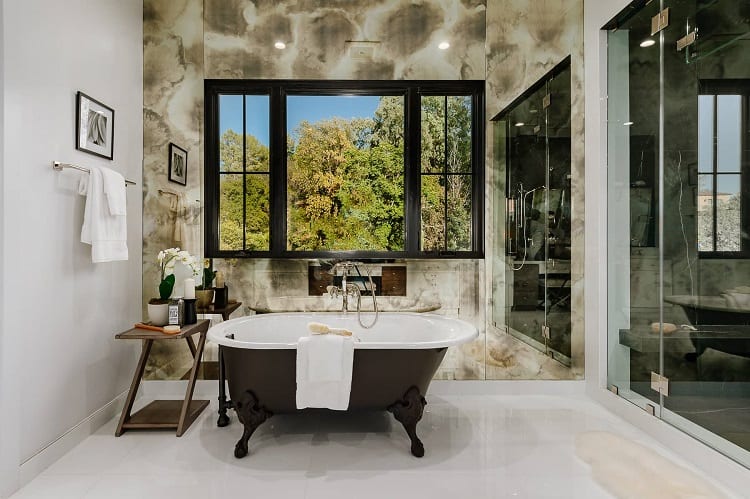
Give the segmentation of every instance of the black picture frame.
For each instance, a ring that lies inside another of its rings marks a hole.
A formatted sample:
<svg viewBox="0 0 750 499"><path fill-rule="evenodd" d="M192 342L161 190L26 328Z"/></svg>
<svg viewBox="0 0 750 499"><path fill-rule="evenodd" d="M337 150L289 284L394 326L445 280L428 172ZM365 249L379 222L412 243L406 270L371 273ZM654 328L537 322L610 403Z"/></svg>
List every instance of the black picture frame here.
<svg viewBox="0 0 750 499"><path fill-rule="evenodd" d="M113 144L114 136L115 110L80 91L76 95L76 149L113 161Z"/></svg>
<svg viewBox="0 0 750 499"><path fill-rule="evenodd" d="M188 151L170 142L169 145L168 180L179 184L185 186L187 185L187 159Z"/></svg>

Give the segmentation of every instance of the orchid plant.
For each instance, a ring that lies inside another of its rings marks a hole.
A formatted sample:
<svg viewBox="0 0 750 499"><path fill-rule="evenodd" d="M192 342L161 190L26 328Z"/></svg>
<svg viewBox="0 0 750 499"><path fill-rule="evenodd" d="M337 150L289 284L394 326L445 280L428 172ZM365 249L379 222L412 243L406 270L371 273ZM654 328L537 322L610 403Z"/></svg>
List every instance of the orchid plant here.
<svg viewBox="0 0 750 499"><path fill-rule="evenodd" d="M160 269L160 277L159 292L161 300L168 300L172 293L175 282L174 270L177 263L181 263L189 268L192 272L193 276L198 276L201 269L196 258L190 255L188 251L182 250L179 248L171 248L160 251L157 257L157 261Z"/></svg>

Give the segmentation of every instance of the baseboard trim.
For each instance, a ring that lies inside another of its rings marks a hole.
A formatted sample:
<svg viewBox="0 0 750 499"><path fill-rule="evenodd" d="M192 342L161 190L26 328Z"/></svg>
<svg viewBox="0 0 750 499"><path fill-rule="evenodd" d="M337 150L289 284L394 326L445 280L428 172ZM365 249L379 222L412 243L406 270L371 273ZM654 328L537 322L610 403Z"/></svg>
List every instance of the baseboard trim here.
<svg viewBox="0 0 750 499"><path fill-rule="evenodd" d="M21 463L19 470L19 479L21 488L34 478L110 420L121 412L127 395L127 390L121 393L111 401L90 415L32 456Z"/></svg>
<svg viewBox="0 0 750 499"><path fill-rule="evenodd" d="M467 380L460 381L452 380L435 380L430 383L429 393L436 395L449 395L454 396L467 395L471 396L494 395L527 395L580 397L585 396L585 381L581 380Z"/></svg>

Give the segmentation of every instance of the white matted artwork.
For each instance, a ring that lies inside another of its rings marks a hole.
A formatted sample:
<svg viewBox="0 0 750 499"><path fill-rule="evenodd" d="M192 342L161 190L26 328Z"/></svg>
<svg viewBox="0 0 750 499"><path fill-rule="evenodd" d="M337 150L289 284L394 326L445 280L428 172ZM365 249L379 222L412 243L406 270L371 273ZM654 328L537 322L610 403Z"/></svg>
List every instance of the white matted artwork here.
<svg viewBox="0 0 750 499"><path fill-rule="evenodd" d="M172 143L169 143L169 159L168 180L186 186L187 166L187 151Z"/></svg>
<svg viewBox="0 0 750 499"><path fill-rule="evenodd" d="M112 160L113 156L114 122L114 110L80 91L77 93L76 118L76 149Z"/></svg>

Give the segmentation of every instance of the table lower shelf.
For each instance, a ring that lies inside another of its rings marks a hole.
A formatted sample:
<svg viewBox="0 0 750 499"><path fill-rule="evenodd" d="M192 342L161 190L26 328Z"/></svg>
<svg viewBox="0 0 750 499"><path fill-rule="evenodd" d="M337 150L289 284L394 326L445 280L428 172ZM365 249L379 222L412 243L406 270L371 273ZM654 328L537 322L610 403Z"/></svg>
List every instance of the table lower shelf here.
<svg viewBox="0 0 750 499"><path fill-rule="evenodd" d="M179 424L180 414L184 400L155 400L128 418L122 426L123 430L134 429L173 429L178 428ZM197 417L209 404L209 400L194 400L190 402L184 423L184 429L187 429Z"/></svg>

